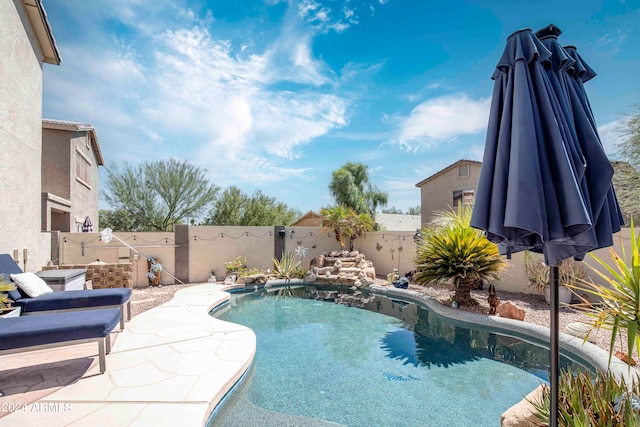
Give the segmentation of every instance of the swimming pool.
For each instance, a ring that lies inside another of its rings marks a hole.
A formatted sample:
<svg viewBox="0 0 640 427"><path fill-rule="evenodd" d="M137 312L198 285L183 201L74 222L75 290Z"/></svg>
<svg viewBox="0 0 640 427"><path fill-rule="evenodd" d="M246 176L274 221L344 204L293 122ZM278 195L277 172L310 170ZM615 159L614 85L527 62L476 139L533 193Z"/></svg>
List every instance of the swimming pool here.
<svg viewBox="0 0 640 427"><path fill-rule="evenodd" d="M547 379L548 351L516 338L455 326L428 310L413 304L374 295L344 296L345 289L316 292L316 288L307 286L291 290L298 298L289 297L287 290L262 291L234 296L226 310L217 314L220 319L248 326L256 332L257 348L253 366L239 389L235 391L211 421L210 426L271 425L324 425L334 423L349 426L455 426L459 425L497 426L502 413ZM361 306L364 310L328 301L341 298L344 303ZM322 301L310 298L308 291L315 292ZM568 360L560 359L563 366L573 365Z"/></svg>

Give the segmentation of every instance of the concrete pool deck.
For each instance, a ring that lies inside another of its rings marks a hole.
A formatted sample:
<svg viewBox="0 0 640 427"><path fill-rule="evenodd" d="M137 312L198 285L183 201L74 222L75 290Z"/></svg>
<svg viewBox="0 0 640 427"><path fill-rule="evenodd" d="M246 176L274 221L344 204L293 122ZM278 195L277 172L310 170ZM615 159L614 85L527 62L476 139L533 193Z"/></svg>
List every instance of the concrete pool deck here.
<svg viewBox="0 0 640 427"><path fill-rule="evenodd" d="M93 343L0 357L0 389L5 394L1 399L0 425L27 427L32 426L148 426L195 426L204 425L215 407L251 365L256 349L256 336L250 329L219 320L209 315L210 310L231 298L224 285L204 284L186 288L177 292L171 301L135 316L126 326L125 330L111 335L114 340L112 351L108 356L106 374L98 374L97 349ZM430 297L414 291L401 290L391 287L373 286L372 290L377 293L421 304L460 325L479 325L497 332L529 337L537 343L549 342L548 329L530 323L471 313L446 307ZM594 345L569 335L560 333L561 348L599 368L606 369L609 353ZM626 377L629 373L625 364L613 358L611 370Z"/></svg>
<svg viewBox="0 0 640 427"><path fill-rule="evenodd" d="M126 326L124 331L112 334L113 347L106 359L106 372L100 375L97 361L97 345L85 344L0 357L0 389L5 394L0 399L3 415L0 425L31 426L150 426L203 426L217 404L250 366L256 349L256 336L250 329L216 319L208 314L212 309L227 301L230 296L222 285L207 284L186 288L177 292L171 301L135 316Z"/></svg>

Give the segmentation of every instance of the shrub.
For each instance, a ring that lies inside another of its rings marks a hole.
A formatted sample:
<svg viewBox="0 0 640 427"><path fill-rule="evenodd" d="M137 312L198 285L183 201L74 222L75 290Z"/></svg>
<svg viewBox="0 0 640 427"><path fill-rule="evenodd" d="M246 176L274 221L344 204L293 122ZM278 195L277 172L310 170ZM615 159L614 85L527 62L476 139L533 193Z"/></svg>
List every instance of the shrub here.
<svg viewBox="0 0 640 427"><path fill-rule="evenodd" d="M640 398L640 385L633 380L630 388L623 379L616 379L611 372L598 371L595 375L589 371L574 373L570 371L562 371L559 378L558 409L558 425L576 427L595 427L604 426L613 427L636 426L640 425ZM536 417L542 421L544 425L549 425L550 401L550 390L547 385L543 385L542 402L530 402L536 409Z"/></svg>

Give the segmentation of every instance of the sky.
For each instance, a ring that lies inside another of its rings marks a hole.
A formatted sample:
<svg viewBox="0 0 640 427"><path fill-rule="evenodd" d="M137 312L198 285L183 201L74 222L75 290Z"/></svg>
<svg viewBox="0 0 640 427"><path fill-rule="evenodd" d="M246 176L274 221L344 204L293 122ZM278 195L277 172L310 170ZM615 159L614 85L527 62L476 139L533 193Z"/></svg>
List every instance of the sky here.
<svg viewBox="0 0 640 427"><path fill-rule="evenodd" d="M107 179L106 170L175 158L203 168L209 181L222 189L235 185L248 195L258 191L304 213L334 204L328 188L332 173L349 161L367 165L371 182L390 196L388 205L405 211L420 204L419 182L460 159L482 160L493 83L491 77L509 35L525 27L535 31L552 23L561 29L560 44L574 46L598 75L585 85L605 149L615 159L615 143L620 140L620 121L640 105L640 3L636 0L550 0L528 1L498 0L232 0L42 0L63 60L60 66L44 64L43 118L88 123L95 128L106 164L100 170L100 209L110 209L102 197Z"/></svg>

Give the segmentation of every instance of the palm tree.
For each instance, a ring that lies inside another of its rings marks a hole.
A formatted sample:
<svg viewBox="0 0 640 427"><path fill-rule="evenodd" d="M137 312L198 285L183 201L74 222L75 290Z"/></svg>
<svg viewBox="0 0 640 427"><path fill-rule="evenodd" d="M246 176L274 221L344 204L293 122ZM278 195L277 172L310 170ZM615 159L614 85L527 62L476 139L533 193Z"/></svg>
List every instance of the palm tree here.
<svg viewBox="0 0 640 427"><path fill-rule="evenodd" d="M498 278L498 273L504 269L505 263L499 254L497 245L488 241L481 231L471 227L470 222L472 211L471 207L459 208L457 214L454 210L446 211L440 211L436 213L437 225L431 228L423 227L422 232L423 238L418 242L415 279L418 284L426 285L433 282L441 284L446 283L452 283L455 290L454 300L460 305L471 305L475 303L470 294L471 289L475 289L480 281Z"/></svg>
<svg viewBox="0 0 640 427"><path fill-rule="evenodd" d="M341 249L345 249L347 239L349 242L349 249L353 251L353 241L357 238L363 235L367 231L371 231L374 225L374 221L368 213L357 214L354 210L343 205L338 205L334 207L322 209L321 214L323 218L322 225L323 231L328 230L332 231Z"/></svg>

